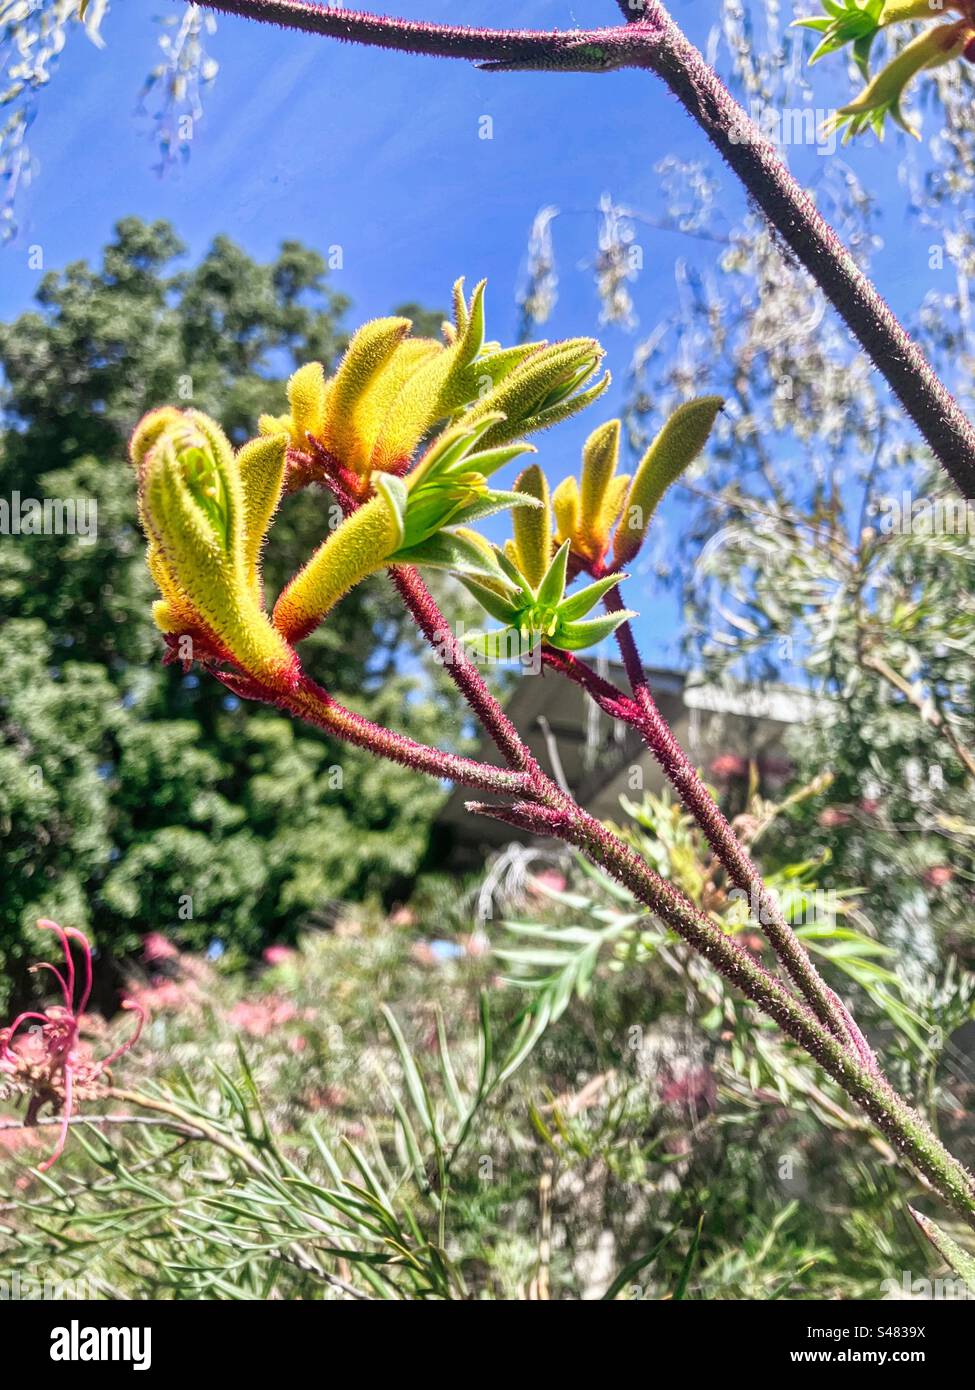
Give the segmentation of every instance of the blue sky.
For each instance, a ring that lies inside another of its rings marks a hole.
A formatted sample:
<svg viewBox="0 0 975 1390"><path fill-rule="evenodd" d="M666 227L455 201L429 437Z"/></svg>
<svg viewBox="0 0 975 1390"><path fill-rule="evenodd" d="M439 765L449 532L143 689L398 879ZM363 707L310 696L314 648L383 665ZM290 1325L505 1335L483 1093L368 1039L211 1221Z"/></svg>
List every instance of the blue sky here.
<svg viewBox="0 0 975 1390"><path fill-rule="evenodd" d="M257 258L270 257L284 237L319 247L342 246L344 264L333 282L354 300L351 322L385 312L406 299L445 306L455 276L489 279L489 332L502 340L514 338L528 229L539 206L552 203L565 210L556 231L561 276L559 305L545 332L550 338L597 331L598 304L590 275L581 265L595 245L595 207L602 193L652 214L661 210L654 164L664 153L721 164L661 84L647 74L621 72L611 75L482 74L470 65L381 53L221 17L210 47L221 66L186 164L160 178L150 123L133 113L139 86L156 59L157 17L178 12L167 0L115 0L104 26L103 51L74 34L49 88L42 93L31 135L37 174L19 205L21 233L0 255L0 316L6 319L28 308L39 276L28 264L28 248L41 246L46 269L97 256L118 217L169 218L195 258L218 232L229 233ZM573 27L616 22L613 0L503 0L461 7L443 0L397 0L395 11L410 17L537 27ZM583 433L615 409L635 338L613 328L599 331L618 382L603 414L543 437L541 456L554 482L576 466ZM646 267L633 293L647 329L674 303L673 260L689 248L679 234L640 231ZM678 625L672 600L643 575L637 600L648 658L674 660ZM920 293L904 224L896 227L874 269L896 308L911 315ZM695 41L704 42L716 9L704 0L684 0L673 7ZM723 175L723 208L732 224L746 213L745 200L733 181ZM893 180L896 160L874 161L872 182ZM818 156L799 150L800 173L815 176ZM479 139L482 117L492 117L493 139ZM823 107L837 94L823 75Z"/></svg>

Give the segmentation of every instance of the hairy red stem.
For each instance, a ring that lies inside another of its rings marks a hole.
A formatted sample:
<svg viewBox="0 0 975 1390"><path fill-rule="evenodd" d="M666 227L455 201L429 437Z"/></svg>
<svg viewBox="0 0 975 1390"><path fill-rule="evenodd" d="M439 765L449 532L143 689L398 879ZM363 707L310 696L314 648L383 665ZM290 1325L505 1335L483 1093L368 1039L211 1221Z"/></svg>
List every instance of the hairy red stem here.
<svg viewBox="0 0 975 1390"><path fill-rule="evenodd" d="M747 894L750 907L782 964L815 1013L838 1039L860 1051L864 1044L844 1005L822 980L758 870L660 712L653 697L629 621L623 622L615 632L636 708L620 716L638 730L736 887ZM618 588L611 589L603 600L609 612L620 612L625 607Z"/></svg>
<svg viewBox="0 0 975 1390"><path fill-rule="evenodd" d="M544 774L501 706L488 689L477 667L461 642L457 639L416 569L409 566L390 566L388 572L393 583L427 641L437 654L448 673L504 756L510 767L525 774L532 779L543 778Z"/></svg>
<svg viewBox="0 0 975 1390"><path fill-rule="evenodd" d="M273 705L312 724L337 738L399 764L442 780L501 795L532 796L534 791L531 779L522 772L509 770L425 745L377 724L343 706L307 676L303 676L296 690L283 692L261 684L253 678L233 672L213 670L218 679L239 698L256 700Z"/></svg>

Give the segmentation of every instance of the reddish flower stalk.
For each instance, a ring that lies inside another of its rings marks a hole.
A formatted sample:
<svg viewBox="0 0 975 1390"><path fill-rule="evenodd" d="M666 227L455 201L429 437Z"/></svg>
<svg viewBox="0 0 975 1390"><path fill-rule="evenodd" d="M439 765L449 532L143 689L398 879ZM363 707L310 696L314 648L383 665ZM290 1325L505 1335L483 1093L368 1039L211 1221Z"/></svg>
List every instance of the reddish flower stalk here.
<svg viewBox="0 0 975 1390"><path fill-rule="evenodd" d="M755 895L769 939L799 995L772 974L544 773L463 650L415 571L393 565L390 574L411 614L509 765L503 769L420 745L345 709L300 671L296 656L285 681L267 674L263 647L236 672L215 669L224 658L217 648L205 652L205 663L240 697L264 700L366 750L432 776L517 799L501 806L471 803L471 809L535 833L556 836L614 876L808 1052L868 1114L960 1214L975 1225L975 1182L881 1076L873 1055L840 1000L823 982L719 810L656 708L629 628L620 628L621 648L632 688L628 697L566 653L545 660L584 687L603 709L639 728L734 882ZM949 472L963 488L975 483L975 434L928 365L756 129L657 3L629 27L570 34L480 30L410 23L310 5L303 0L213 0L213 8L351 40L414 52L484 59L492 69L524 67L587 71L634 65L658 72L694 115L867 348ZM321 449L292 473L294 486L334 478L333 490L347 514L361 503L361 491ZM61 1065L63 1104L70 1111L76 1070ZM606 600L610 613L619 613L622 605L615 590ZM315 609L327 613L333 595Z"/></svg>
<svg viewBox="0 0 975 1390"><path fill-rule="evenodd" d="M658 709L649 686L629 621L618 627L616 635L633 698L631 706L619 716L638 730L736 887L744 891L779 960L818 1017L836 1037L853 1046L859 1054L872 1055L844 1005L825 984L750 857ZM617 587L604 596L605 605L610 612L619 612L624 605Z"/></svg>
<svg viewBox="0 0 975 1390"><path fill-rule="evenodd" d="M735 884L751 894L773 949L819 1021L870 1071L880 1075L875 1057L842 1001L823 981L746 852L657 709L649 688L628 622L617 631L633 694L629 698L569 653L546 652L547 663L581 683L606 712L629 723L643 735ZM581 825L586 827L587 845L605 848L607 832L558 787L539 767L473 664L464 655L440 610L415 571L393 568L390 575L431 646L439 652L450 642L447 669L479 718L514 766L521 766L531 800L497 808L469 802L469 809L529 831L576 843ZM654 908L669 921L666 912L696 912L689 900L656 876ZM604 600L610 612L623 608L618 589L612 589ZM709 941L707 951L697 938L692 943L711 959L715 943ZM676 927L687 940L686 923ZM512 754L507 749L513 739L515 748Z"/></svg>
<svg viewBox="0 0 975 1390"><path fill-rule="evenodd" d="M24 1011L0 1035L0 1072L9 1076L15 1085L29 1092L26 1125L35 1123L42 1105L49 1104L62 1116L54 1152L38 1167L44 1172L56 1163L64 1149L76 1099L99 1097L109 1079L108 1068L137 1042L147 1016L143 1007L132 999L124 999L121 1006L138 1014L134 1033L104 1059L92 1059L80 1042L81 1019L90 998L93 980L92 952L86 935L74 927L63 928L48 919L39 919L37 926L56 933L66 961L64 974L48 961L31 967L32 972L46 970L55 976L64 1004L51 1006L46 1012ZM32 1030L26 1046L15 1051L12 1046L21 1027L31 1019L41 1026ZM71 941L79 943L84 964L84 979L79 993Z"/></svg>
<svg viewBox="0 0 975 1390"><path fill-rule="evenodd" d="M529 779L523 774L422 744L375 723L342 705L306 675L302 674L294 691L282 691L263 685L252 677L214 667L211 672L238 698L262 701L308 722L339 739L422 773L482 791L523 796L532 794Z"/></svg>
<svg viewBox="0 0 975 1390"><path fill-rule="evenodd" d="M492 697L469 654L455 636L416 569L412 567L396 566L390 568L389 573L394 585L431 647L440 654L451 677L512 768L532 778L542 775L539 766L501 706Z"/></svg>
<svg viewBox="0 0 975 1390"><path fill-rule="evenodd" d="M581 850L592 863L608 871L774 1021L810 1054L867 1113L954 1209L975 1227L975 1184L969 1174L879 1074L860 1035L844 1028L838 1037L828 1030L808 1007L672 885L660 878L628 845L593 818L543 772L522 742L506 755L525 770L496 768L418 745L345 709L303 675L296 691L283 692L262 686L251 677L214 670L219 679L242 697L264 700L322 727L356 745L437 778L447 778L519 798L513 805L471 804L471 809L539 834L551 835ZM447 661L447 668L487 730L514 729L474 665ZM422 629L438 650L450 628L431 596L406 587L423 616ZM57 1097L69 1113L76 1070L64 1080ZM609 700L606 683L594 674L580 677ZM565 663L577 679L582 673L571 663Z"/></svg>
<svg viewBox="0 0 975 1390"><path fill-rule="evenodd" d="M530 788L529 798L501 806L472 802L467 808L538 835L550 835L578 848L592 863L606 870L712 965L813 1058L872 1119L897 1148L930 1181L946 1202L975 1228L975 1181L880 1073L874 1054L837 996L823 982L809 961L809 971L818 985L817 1004L832 1015L832 1027L827 1026L804 998L798 998L733 938L729 936L674 886L661 879L641 857L561 790L536 764L524 775ZM553 653L547 661L586 687L615 716L635 719L641 710L634 697L629 697L566 653ZM474 690L477 711L486 713L491 729L507 718L475 668L463 678ZM440 635L449 628L431 596L426 595L424 627ZM801 983L810 988L810 976L800 970ZM640 681L646 682L638 659Z"/></svg>
<svg viewBox="0 0 975 1390"><path fill-rule="evenodd" d="M417 22L313 4L306 0L206 0L213 10L341 40L415 54L472 60L492 71L514 69L604 72L623 67L643 68L659 76L716 148L781 237L804 266L863 347L963 496L975 498L975 430L925 357L786 166L778 152L725 87L658 0L616 0L627 24L584 31L499 30Z"/></svg>

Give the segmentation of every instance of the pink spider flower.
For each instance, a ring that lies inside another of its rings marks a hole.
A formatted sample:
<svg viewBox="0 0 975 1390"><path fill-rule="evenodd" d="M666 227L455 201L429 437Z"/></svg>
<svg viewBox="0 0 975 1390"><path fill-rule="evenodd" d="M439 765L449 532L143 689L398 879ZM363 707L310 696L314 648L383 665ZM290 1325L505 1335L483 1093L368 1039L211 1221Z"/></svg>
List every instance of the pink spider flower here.
<svg viewBox="0 0 975 1390"><path fill-rule="evenodd" d="M31 967L32 972L47 970L57 979L64 1003L51 1006L44 1012L24 1011L7 1028L0 1030L0 1071L12 1077L14 1083L30 1093L25 1124L35 1124L40 1109L48 1103L62 1118L55 1150L39 1167L44 1172L58 1160L64 1149L71 1119L77 1100L96 1098L105 1080L110 1078L107 1068L137 1042L147 1017L144 1007L134 1000L124 999L121 1006L138 1014L134 1034L102 1060L94 1059L80 1040L80 1022L92 991L93 971L91 946L85 934L75 927L63 928L51 920L39 919L37 926L56 933L66 961L64 973L47 961ZM79 986L70 941L78 942L82 953L84 977ZM38 1024L15 1052L12 1045L18 1030L31 1020Z"/></svg>

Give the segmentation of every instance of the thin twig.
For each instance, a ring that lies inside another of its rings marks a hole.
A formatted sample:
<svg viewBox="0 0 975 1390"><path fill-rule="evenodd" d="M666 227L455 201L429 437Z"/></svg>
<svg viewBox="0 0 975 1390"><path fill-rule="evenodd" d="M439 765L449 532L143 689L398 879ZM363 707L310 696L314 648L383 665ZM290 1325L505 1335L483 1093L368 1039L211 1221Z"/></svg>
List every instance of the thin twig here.
<svg viewBox="0 0 975 1390"><path fill-rule="evenodd" d="M932 701L925 700L920 691L876 653L868 652L861 657L863 666L878 675L894 689L898 691L920 715L923 720L943 732L953 751L971 777L975 777L975 755L962 743L950 719L941 712Z"/></svg>

